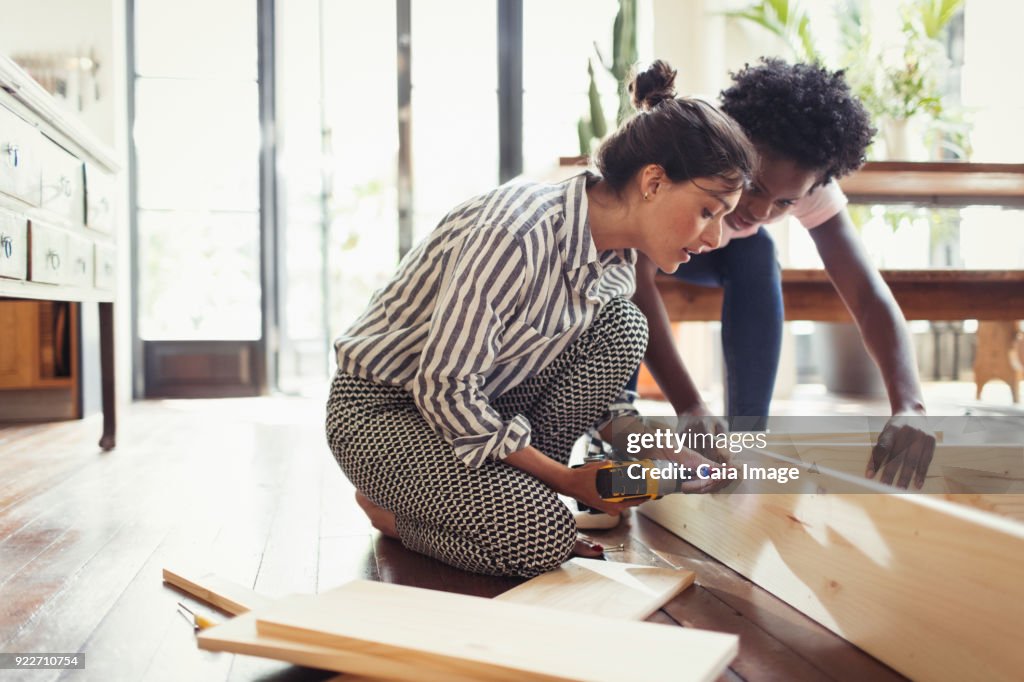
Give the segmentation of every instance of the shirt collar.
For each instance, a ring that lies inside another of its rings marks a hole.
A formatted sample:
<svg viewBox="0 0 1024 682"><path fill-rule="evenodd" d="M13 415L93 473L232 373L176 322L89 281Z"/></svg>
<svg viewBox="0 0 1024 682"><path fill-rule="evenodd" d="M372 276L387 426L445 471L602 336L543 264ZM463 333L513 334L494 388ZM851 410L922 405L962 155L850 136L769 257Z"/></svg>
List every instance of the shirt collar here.
<svg viewBox="0 0 1024 682"><path fill-rule="evenodd" d="M599 254L590 232L588 214L588 201L586 191L587 183L595 176L587 170L566 181L565 223L561 238L563 251L566 255L566 264L569 269L574 270L599 261Z"/></svg>

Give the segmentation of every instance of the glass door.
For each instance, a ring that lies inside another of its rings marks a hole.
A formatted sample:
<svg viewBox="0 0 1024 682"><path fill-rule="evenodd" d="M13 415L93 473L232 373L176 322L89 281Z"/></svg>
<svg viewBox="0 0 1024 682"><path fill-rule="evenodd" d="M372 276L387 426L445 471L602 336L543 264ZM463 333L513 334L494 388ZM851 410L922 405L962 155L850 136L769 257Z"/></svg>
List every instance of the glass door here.
<svg viewBox="0 0 1024 682"><path fill-rule="evenodd" d="M137 249L137 314L136 394L146 396L212 396L257 394L267 387L262 311L260 163L261 150L258 18L258 0L180 0L170 3L159 0L133 1L133 130Z"/></svg>

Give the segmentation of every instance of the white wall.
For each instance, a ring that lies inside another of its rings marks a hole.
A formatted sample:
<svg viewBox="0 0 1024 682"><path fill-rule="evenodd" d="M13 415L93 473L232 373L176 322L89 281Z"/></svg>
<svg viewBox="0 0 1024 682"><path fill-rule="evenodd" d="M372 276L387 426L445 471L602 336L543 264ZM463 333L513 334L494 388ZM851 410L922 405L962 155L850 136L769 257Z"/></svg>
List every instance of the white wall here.
<svg viewBox="0 0 1024 682"><path fill-rule="evenodd" d="M103 141L112 146L118 144L116 113L117 95L115 82L123 79L123 50L116 49L115 36L123 36L122 25L115 26L115 13L123 18L123 1L113 0L0 0L0 51L7 56L21 54L74 53L88 55L93 48L98 58L99 68L96 75L100 91L100 99L87 105L78 115Z"/></svg>
<svg viewBox="0 0 1024 682"><path fill-rule="evenodd" d="M739 9L749 4L746 0L652 0L654 19L654 54L668 61L678 70L677 85L679 92L716 98L719 91L729 84L728 72L741 68L745 62L752 62L762 55L786 55L786 49L782 41L763 30L725 17L724 12Z"/></svg>

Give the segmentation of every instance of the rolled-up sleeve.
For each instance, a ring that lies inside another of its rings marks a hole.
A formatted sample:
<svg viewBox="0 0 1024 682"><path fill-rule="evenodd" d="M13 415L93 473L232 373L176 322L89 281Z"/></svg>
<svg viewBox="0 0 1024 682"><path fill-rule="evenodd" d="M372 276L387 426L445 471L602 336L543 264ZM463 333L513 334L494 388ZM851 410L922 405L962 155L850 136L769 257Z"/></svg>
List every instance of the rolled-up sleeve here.
<svg viewBox="0 0 1024 682"><path fill-rule="evenodd" d="M453 447L456 455L469 467L479 467L488 460L499 460L530 444L531 428L526 416L518 415L506 420L491 406L483 387L500 349L506 320L515 311L527 280L525 251L521 242L506 229L479 227L467 231L452 248L449 265L452 274L440 292L411 393L421 413Z"/></svg>

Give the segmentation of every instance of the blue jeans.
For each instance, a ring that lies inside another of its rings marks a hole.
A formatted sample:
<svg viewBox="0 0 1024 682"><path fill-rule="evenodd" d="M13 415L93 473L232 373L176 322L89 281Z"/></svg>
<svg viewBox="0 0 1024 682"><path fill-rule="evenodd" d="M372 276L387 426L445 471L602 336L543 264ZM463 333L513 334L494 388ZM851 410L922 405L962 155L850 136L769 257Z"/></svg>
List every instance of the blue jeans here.
<svg viewBox="0 0 1024 682"><path fill-rule="evenodd" d="M690 261L679 266L674 276L687 282L703 286L723 288L722 325L723 352L726 368L726 411L734 428L761 429L769 411L781 349L781 341L784 317L780 271L774 241L763 227L750 237L732 240L725 248L692 257ZM738 417L756 417L761 419L735 419ZM629 388L635 389L635 377Z"/></svg>

